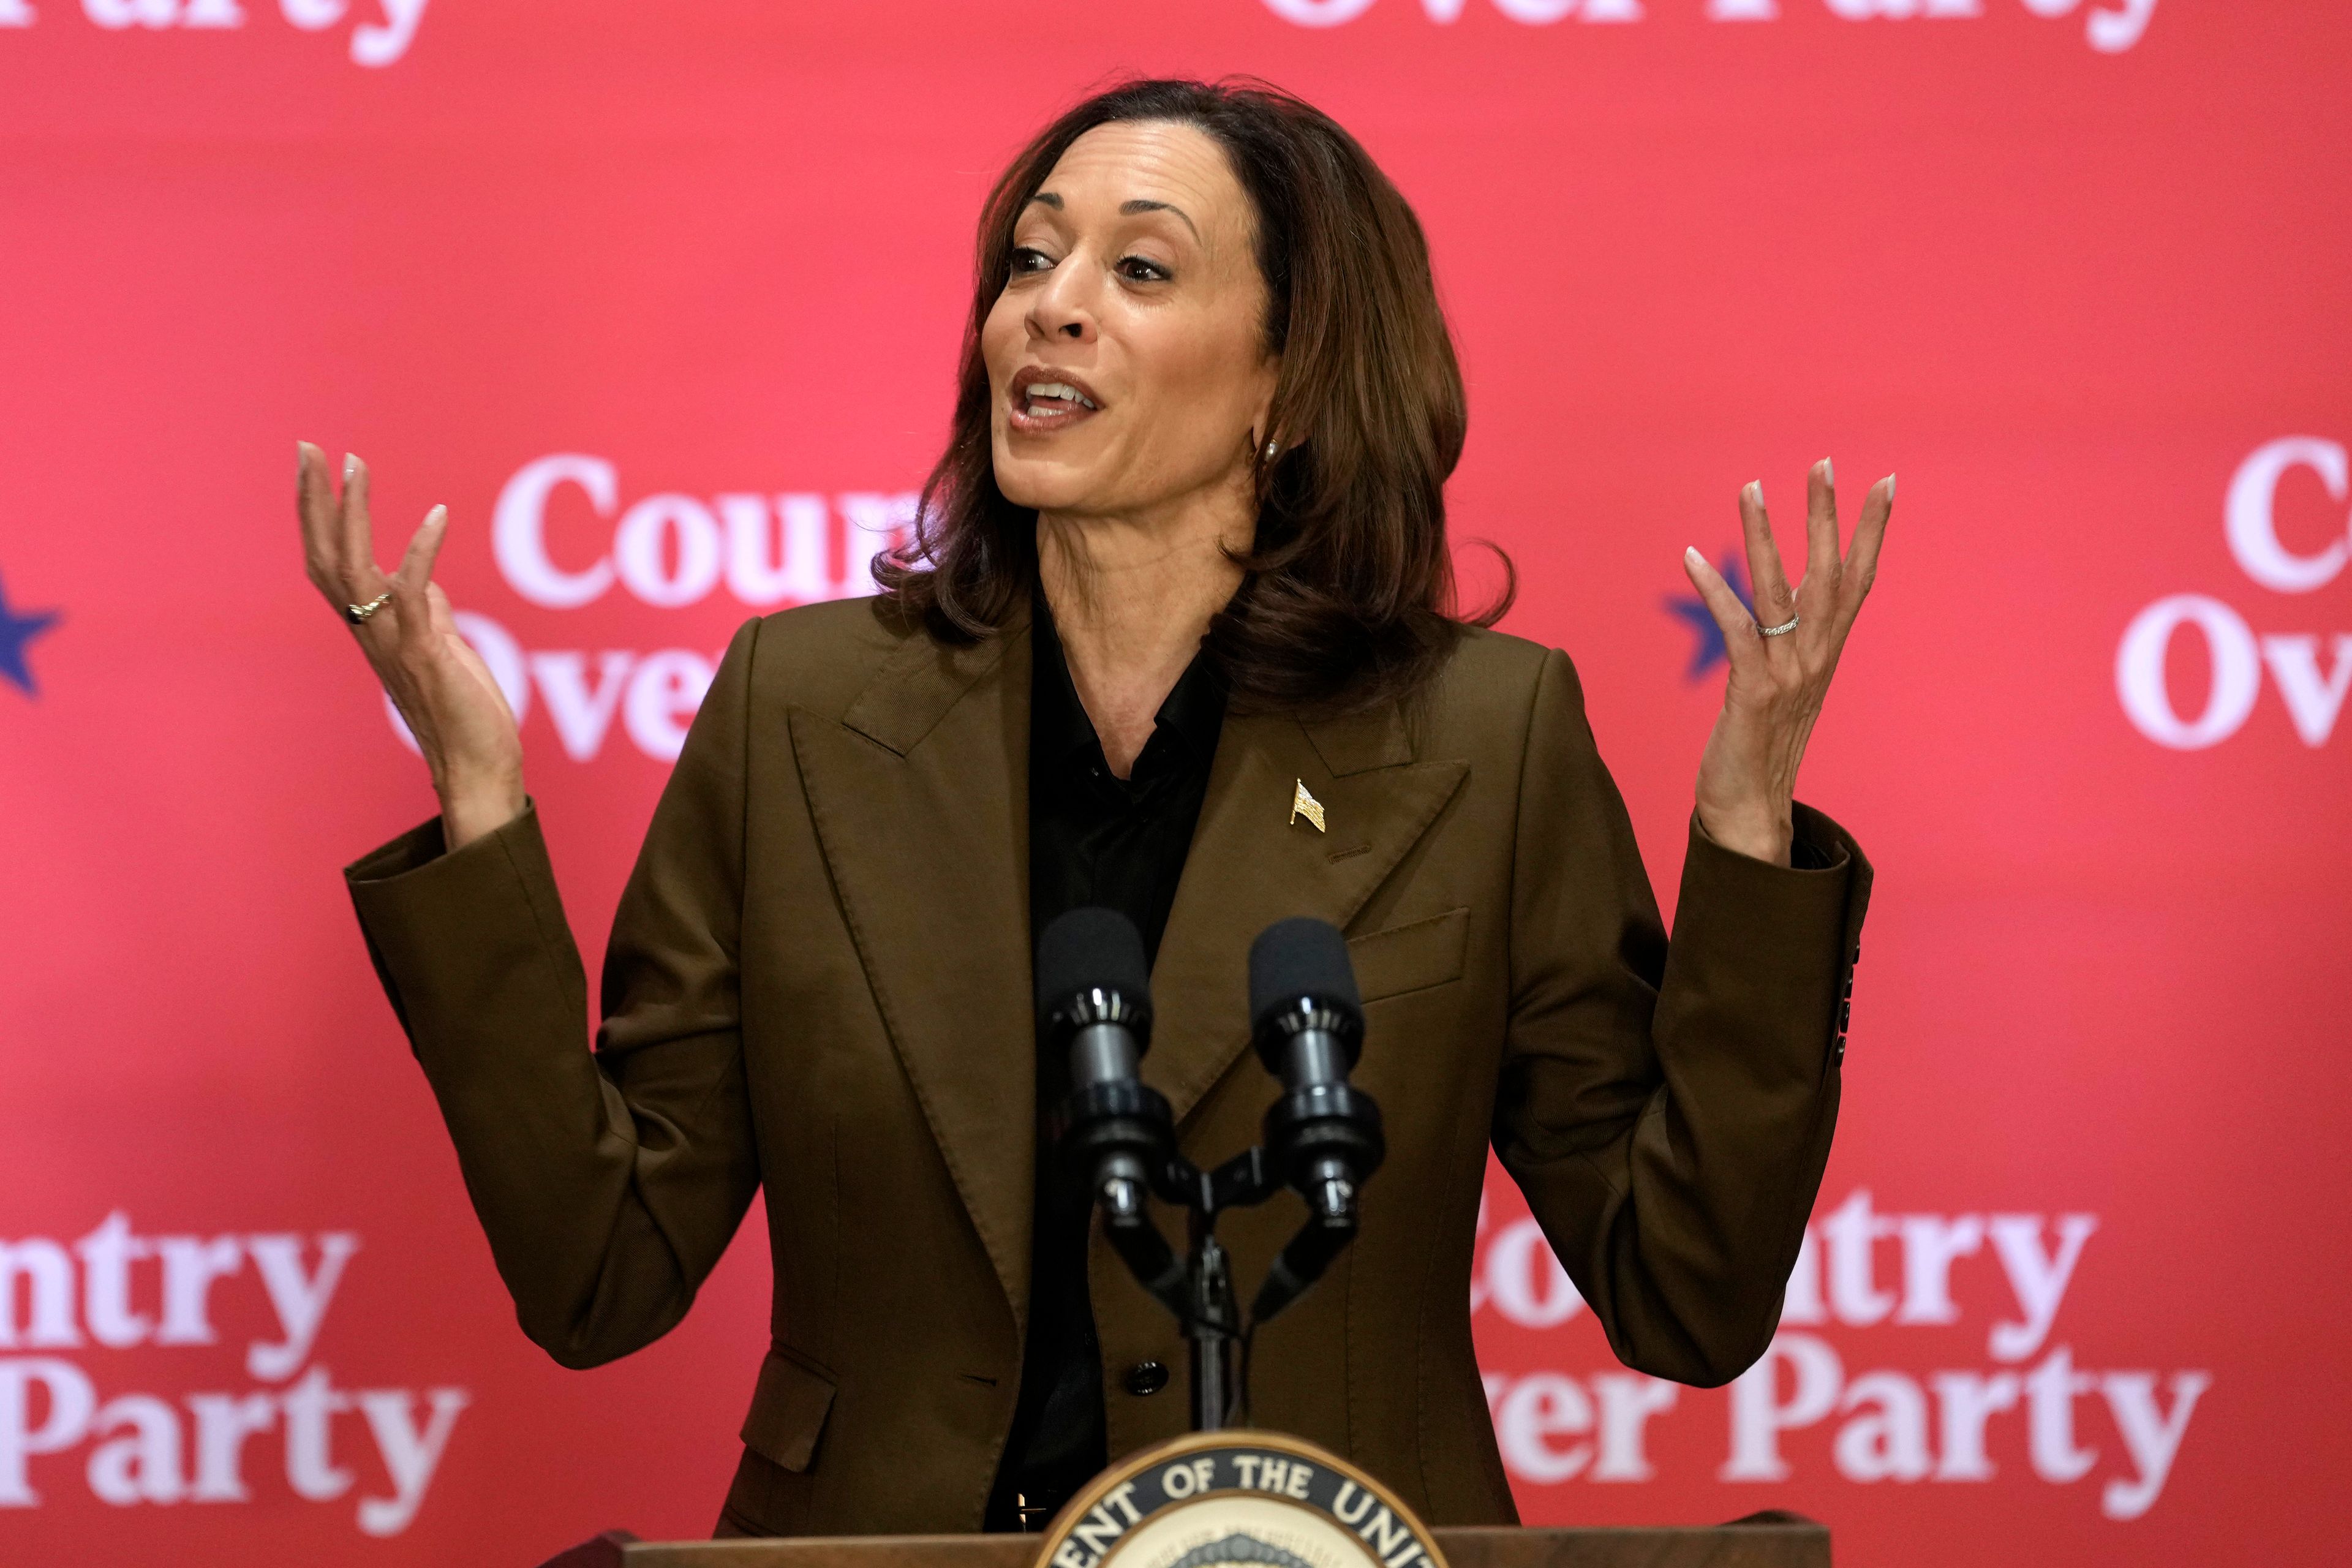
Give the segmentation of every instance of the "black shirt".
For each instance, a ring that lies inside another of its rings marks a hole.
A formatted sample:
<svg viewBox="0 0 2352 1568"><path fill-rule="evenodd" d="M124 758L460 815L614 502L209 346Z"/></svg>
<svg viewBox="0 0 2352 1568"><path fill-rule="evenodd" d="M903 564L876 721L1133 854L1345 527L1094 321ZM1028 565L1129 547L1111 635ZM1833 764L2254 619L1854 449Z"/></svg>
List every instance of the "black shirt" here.
<svg viewBox="0 0 2352 1568"><path fill-rule="evenodd" d="M1034 595L1029 817L1032 943L1052 920L1075 907L1103 906L1129 915L1142 935L1147 959L1156 957L1202 803L1226 705L1225 689L1205 654L1196 656L1156 711L1155 729L1125 781L1115 776L1076 689L1043 593ZM1104 1389L1087 1278L1089 1195L1063 1181L1043 1136L1044 1115L1068 1089L1068 1063L1041 1055L1036 1077L1040 1121L1030 1314L1015 1420L988 1509L988 1529L1018 1529L1018 1500L1050 1510L1098 1472L1107 1463Z"/></svg>

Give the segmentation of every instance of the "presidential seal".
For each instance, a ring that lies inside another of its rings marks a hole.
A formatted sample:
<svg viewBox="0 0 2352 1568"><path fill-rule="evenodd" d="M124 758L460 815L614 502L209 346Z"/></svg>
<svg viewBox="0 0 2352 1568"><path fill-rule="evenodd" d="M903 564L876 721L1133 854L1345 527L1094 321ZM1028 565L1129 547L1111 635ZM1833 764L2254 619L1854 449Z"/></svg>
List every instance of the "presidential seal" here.
<svg viewBox="0 0 2352 1568"><path fill-rule="evenodd" d="M1432 1535L1392 1494L1349 1462L1301 1439L1270 1432L1227 1430L1195 1434L1141 1452L1108 1469L1063 1510L1045 1535L1036 1568L1447 1568Z"/></svg>

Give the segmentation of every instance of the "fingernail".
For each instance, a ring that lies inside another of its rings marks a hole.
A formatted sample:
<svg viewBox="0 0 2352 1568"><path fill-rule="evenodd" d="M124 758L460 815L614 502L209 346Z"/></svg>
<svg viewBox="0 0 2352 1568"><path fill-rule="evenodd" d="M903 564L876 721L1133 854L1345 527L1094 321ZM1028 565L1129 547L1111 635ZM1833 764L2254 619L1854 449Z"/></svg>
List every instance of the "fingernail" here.
<svg viewBox="0 0 2352 1568"><path fill-rule="evenodd" d="M359 467L359 460L354 454L347 453L343 464L343 478L347 483L355 476Z"/></svg>
<svg viewBox="0 0 2352 1568"><path fill-rule="evenodd" d="M1686 562L1696 564L1704 564L1704 559L1695 547L1686 546L1685 552Z"/></svg>
<svg viewBox="0 0 2352 1568"><path fill-rule="evenodd" d="M1896 476L1891 472L1885 480L1888 501L1892 501L1895 494Z"/></svg>
<svg viewBox="0 0 2352 1568"><path fill-rule="evenodd" d="M446 508L445 504L436 503L429 511L425 523L429 526L436 522L446 521Z"/></svg>
<svg viewBox="0 0 2352 1568"><path fill-rule="evenodd" d="M1822 472L1825 484L1834 488L1834 475L1832 460L1826 456L1822 462Z"/></svg>
<svg viewBox="0 0 2352 1568"><path fill-rule="evenodd" d="M1763 500L1760 479L1750 480L1744 488L1748 499L1755 504L1761 507Z"/></svg>

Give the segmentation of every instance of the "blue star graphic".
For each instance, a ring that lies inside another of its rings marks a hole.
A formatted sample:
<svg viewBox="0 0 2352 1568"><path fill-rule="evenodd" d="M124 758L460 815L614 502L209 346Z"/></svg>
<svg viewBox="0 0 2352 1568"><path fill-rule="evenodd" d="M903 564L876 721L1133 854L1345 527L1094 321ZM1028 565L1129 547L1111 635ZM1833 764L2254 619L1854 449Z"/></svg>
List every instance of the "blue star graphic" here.
<svg viewBox="0 0 2352 1568"><path fill-rule="evenodd" d="M1685 680L1696 681L1717 664L1728 662L1723 632L1705 603L1695 592L1664 596L1662 602L1667 612L1687 623L1698 639L1685 671ZM1738 552L1727 550L1717 563L1717 568L1740 602L1753 614L1753 601Z"/></svg>
<svg viewBox="0 0 2352 1568"><path fill-rule="evenodd" d="M7 603L4 585L0 585L0 676L16 684L29 695L37 695L37 684L25 658L26 646L35 637L49 630L60 617L56 611L12 611Z"/></svg>

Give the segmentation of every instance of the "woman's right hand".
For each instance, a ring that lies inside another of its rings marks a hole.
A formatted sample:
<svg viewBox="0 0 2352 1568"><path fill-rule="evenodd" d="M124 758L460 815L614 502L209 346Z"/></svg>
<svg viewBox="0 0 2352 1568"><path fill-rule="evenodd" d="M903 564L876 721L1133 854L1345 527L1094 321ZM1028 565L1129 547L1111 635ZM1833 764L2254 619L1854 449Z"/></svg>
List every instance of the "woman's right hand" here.
<svg viewBox="0 0 2352 1568"><path fill-rule="evenodd" d="M396 574L386 574L376 563L367 508L368 478L364 464L347 455L341 495L334 490L324 455L309 442L299 442L298 502L309 577L352 631L422 751L441 802L445 841L452 851L512 820L525 806L520 739L512 711L487 666L458 632L446 596L430 575L446 531L446 507L435 506L412 537ZM355 626L344 616L346 605L363 605L389 591L390 601Z"/></svg>

